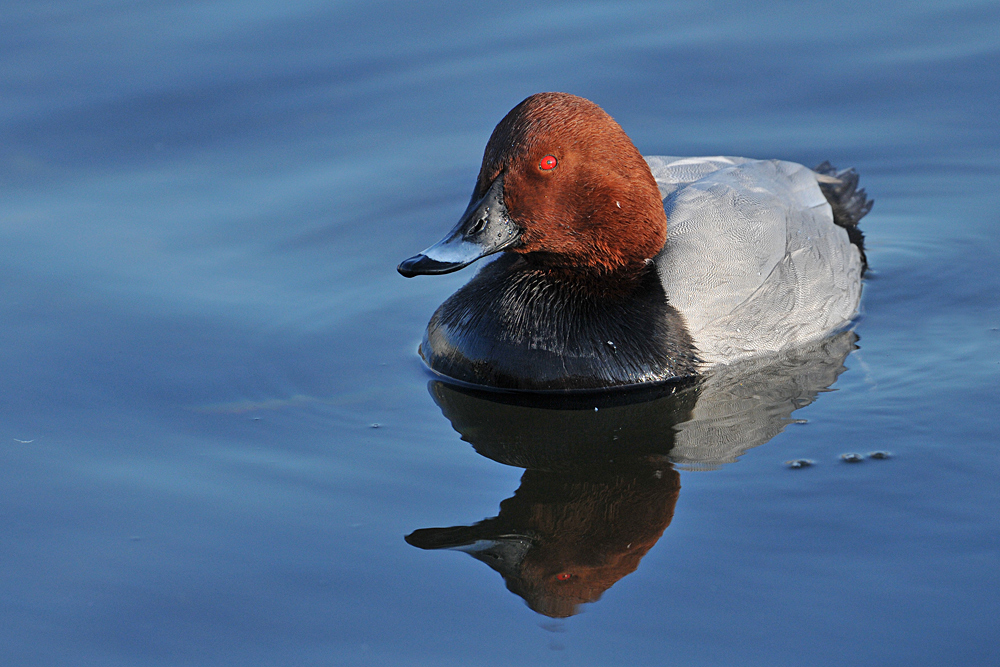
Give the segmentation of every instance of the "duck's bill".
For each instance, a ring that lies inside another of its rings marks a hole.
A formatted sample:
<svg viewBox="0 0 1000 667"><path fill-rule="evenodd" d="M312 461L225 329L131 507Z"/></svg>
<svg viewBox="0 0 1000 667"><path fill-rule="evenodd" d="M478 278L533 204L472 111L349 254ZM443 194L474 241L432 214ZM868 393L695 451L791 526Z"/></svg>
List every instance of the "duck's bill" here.
<svg viewBox="0 0 1000 667"><path fill-rule="evenodd" d="M491 534L488 521L474 526L459 526L447 528L430 528L417 530L405 537L406 542L416 547L427 550L449 549L463 551L484 562L502 574L507 575L515 573L518 567L534 544L534 540L530 536L513 533Z"/></svg>
<svg viewBox="0 0 1000 667"><path fill-rule="evenodd" d="M404 276L445 274L461 269L477 260L515 245L520 239L520 230L510 218L503 202L503 175L496 179L483 197L471 203L456 226L445 238L418 254L403 261L396 269Z"/></svg>

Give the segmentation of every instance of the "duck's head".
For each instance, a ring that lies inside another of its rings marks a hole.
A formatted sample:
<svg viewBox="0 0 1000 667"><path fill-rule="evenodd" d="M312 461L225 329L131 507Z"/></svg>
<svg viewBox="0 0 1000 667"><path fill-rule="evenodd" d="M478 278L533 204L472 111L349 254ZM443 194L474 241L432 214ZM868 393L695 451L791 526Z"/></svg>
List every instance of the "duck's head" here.
<svg viewBox="0 0 1000 667"><path fill-rule="evenodd" d="M537 93L513 108L494 130L487 145L477 183L468 208L454 228L443 240L399 264L398 271L405 276L448 273L462 268L483 257L502 251L517 252L539 267L601 273L637 271L661 250L666 238L666 218L655 181L645 160L619 125L597 105L585 99L564 93Z"/></svg>

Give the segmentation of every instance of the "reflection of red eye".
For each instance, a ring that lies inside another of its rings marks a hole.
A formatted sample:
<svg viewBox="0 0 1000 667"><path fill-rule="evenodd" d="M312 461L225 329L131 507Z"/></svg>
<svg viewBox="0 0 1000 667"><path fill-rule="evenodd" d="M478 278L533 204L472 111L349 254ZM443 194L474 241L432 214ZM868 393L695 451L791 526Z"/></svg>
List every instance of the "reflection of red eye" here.
<svg viewBox="0 0 1000 667"><path fill-rule="evenodd" d="M554 169L557 165L557 161L556 157L551 155L547 155L540 160L539 168L542 170L550 170Z"/></svg>
<svg viewBox="0 0 1000 667"><path fill-rule="evenodd" d="M557 575L556 574L556 579L561 581L565 581L570 579L573 576L569 573L561 573Z"/></svg>

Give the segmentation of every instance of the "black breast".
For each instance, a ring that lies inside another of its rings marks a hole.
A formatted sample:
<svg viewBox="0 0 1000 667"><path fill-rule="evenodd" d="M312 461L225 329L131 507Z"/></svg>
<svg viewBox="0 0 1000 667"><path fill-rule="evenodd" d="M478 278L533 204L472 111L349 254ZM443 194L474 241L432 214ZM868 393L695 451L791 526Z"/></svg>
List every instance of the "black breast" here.
<svg viewBox="0 0 1000 667"><path fill-rule="evenodd" d="M419 352L430 367L438 373L464 382L500 388L530 390L572 390L614 387L661 381L696 374L697 356L681 316L669 303L653 266L638 279L619 284L606 280L594 284L534 268L516 255L507 254L482 269L473 280L449 298L434 314Z"/></svg>

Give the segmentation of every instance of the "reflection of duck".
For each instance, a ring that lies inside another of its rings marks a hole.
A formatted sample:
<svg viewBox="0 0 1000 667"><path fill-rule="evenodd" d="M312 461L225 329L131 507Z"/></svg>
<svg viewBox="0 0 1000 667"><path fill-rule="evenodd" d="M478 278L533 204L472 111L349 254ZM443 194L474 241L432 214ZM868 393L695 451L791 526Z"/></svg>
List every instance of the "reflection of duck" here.
<svg viewBox="0 0 1000 667"><path fill-rule="evenodd" d="M747 449L765 443L791 423L791 412L810 403L836 380L857 338L851 331L770 357L741 362L689 384L660 386L640 392L534 396L518 393L497 393L433 381L429 391L455 429L482 455L505 464L527 468L513 497L501 502L499 516L472 525L418 530L406 537L410 544L425 549L457 549L469 553L503 575L509 589L524 598L532 609L554 618L572 615L581 603L594 601L619 579L633 571L671 521L680 485L673 463L690 468L712 468L733 461Z"/></svg>

